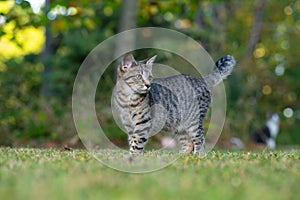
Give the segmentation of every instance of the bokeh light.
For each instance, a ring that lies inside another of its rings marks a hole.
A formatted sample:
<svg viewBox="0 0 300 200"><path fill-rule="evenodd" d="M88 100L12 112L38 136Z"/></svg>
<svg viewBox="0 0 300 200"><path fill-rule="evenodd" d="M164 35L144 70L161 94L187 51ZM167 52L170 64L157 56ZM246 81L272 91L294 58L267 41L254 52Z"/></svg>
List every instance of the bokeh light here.
<svg viewBox="0 0 300 200"><path fill-rule="evenodd" d="M288 107L283 110L283 114L286 118L290 118L293 117L294 113L293 109L289 107Z"/></svg>
<svg viewBox="0 0 300 200"><path fill-rule="evenodd" d="M293 8L292 10L291 6L286 6L284 9L284 13L287 15L292 15L293 13Z"/></svg>
<svg viewBox="0 0 300 200"><path fill-rule="evenodd" d="M285 67L282 65L284 64L280 64L276 66L275 70L275 74L278 76L280 76L284 75L285 71Z"/></svg>
<svg viewBox="0 0 300 200"><path fill-rule="evenodd" d="M272 88L268 85L264 85L262 89L263 94L266 95L270 95L272 92Z"/></svg>

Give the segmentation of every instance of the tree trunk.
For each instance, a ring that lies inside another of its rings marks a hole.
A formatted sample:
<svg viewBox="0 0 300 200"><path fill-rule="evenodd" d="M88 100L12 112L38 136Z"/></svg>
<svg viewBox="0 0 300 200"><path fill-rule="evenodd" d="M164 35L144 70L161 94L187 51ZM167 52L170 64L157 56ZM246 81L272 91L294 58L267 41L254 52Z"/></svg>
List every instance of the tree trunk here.
<svg viewBox="0 0 300 200"><path fill-rule="evenodd" d="M51 67L49 61L50 58L52 53L52 44L51 46L52 40L50 30L50 24L47 24L45 30L45 44L44 49L42 53L42 60L44 64L44 71L43 71L41 76L42 76L41 95L44 96L48 96L52 95L52 91L51 86L49 79L49 77L51 73ZM44 15L47 16L47 12L49 11L50 5L50 0L46 0L45 3L44 11Z"/></svg>
<svg viewBox="0 0 300 200"><path fill-rule="evenodd" d="M248 43L246 52L246 56L248 56L252 54L255 49L257 43L258 43L262 26L263 22L263 12L266 2L266 0L257 0L255 4L254 19L251 31L250 37Z"/></svg>
<svg viewBox="0 0 300 200"><path fill-rule="evenodd" d="M205 49L209 52L218 52L223 50L226 34L225 24L226 18L226 3L222 2L216 2L218 3L213 2L215 3L209 3L209 8L211 11L211 15L209 19L206 19L205 16L203 8L201 2L199 5L194 19L197 24L199 27L202 33L202 37L201 39L206 42L201 43Z"/></svg>
<svg viewBox="0 0 300 200"><path fill-rule="evenodd" d="M223 52L224 42L225 44L226 33L226 29L224 25L226 20L225 18L226 14L225 3L223 2L217 2L219 3L214 3L212 7L213 9L212 19L213 21L213 26L215 30L216 34L216 36L214 39L214 43L213 47L214 47L213 51L216 52Z"/></svg>
<svg viewBox="0 0 300 200"><path fill-rule="evenodd" d="M131 29L136 27L136 17L137 13L138 1L136 0L123 0L121 4L121 12L119 20L118 31L120 32ZM134 48L135 44L135 35L127 35L129 36L125 38L121 41L118 41L116 45L115 54L115 55L119 55L120 53L124 53L124 51L128 48Z"/></svg>
<svg viewBox="0 0 300 200"><path fill-rule="evenodd" d="M138 4L137 0L123 0L121 4L121 13L119 17L118 32L120 32L128 30L136 27L136 20ZM114 55L118 56L122 55L126 53L126 49L134 49L135 45L135 35L134 34L130 35L129 35L125 38L119 39L119 41L116 41L116 43ZM117 68L115 68L114 70L114 74L115 80L117 77ZM119 62L121 61L120 59Z"/></svg>

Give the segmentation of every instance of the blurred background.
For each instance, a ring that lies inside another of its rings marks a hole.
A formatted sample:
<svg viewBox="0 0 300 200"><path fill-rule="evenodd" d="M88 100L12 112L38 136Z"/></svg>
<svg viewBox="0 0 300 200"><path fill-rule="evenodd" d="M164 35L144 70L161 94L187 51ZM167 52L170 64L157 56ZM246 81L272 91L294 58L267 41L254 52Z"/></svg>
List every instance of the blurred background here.
<svg viewBox="0 0 300 200"><path fill-rule="evenodd" d="M0 1L0 145L6 146L53 147L69 146L81 147L73 121L71 104L73 83L80 65L90 51L101 42L117 33L131 28L152 26L172 29L183 33L197 40L215 60L226 53L234 55L238 64L232 75L225 81L227 98L227 117L220 141L236 136L247 142L250 132L264 124L267 112L277 112L280 116L280 130L277 140L278 146L287 147L300 145L300 34L300 0L279 1L275 0L226 1L218 0L209 1L183 0L156 1L144 0L135 1L131 0L75 0L22 0L12 1ZM104 74L101 88L96 95L96 105L100 121L108 137L120 146L126 145L126 136L115 124L109 109L111 94L115 79L115 67L110 67Z"/></svg>

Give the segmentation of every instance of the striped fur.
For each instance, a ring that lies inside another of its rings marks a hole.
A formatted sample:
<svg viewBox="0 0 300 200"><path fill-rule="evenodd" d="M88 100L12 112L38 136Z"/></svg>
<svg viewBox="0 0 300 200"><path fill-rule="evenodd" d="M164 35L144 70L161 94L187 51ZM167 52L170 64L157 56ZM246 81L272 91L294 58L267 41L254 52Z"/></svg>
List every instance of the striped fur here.
<svg viewBox="0 0 300 200"><path fill-rule="evenodd" d="M228 55L218 60L212 73L203 78L197 78L190 75L180 75L159 79L152 79L152 65L156 56L143 61L136 61L132 55L128 53L123 59L118 68L118 80L114 92L114 103L119 113L123 125L128 135L130 153L141 153L151 133L158 131L162 128L165 130L173 132L177 137L182 147L182 152L187 153L191 152L196 153L204 152L204 146L205 142L204 133L203 122L210 105L212 88L230 74L235 64L234 58Z"/></svg>

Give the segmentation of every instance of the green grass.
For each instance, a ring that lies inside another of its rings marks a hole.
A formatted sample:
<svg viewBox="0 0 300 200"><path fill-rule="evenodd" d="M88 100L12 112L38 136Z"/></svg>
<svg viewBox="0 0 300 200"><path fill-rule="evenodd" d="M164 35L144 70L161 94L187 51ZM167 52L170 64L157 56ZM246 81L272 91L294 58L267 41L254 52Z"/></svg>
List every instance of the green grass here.
<svg viewBox="0 0 300 200"><path fill-rule="evenodd" d="M23 148L18 149L10 148L0 148L0 196L2 200L13 199L100 199L106 200L111 199L219 199L300 199L300 150L296 150L269 152L231 152L219 151L211 152L201 158L191 155L181 156L176 162L161 170L145 174L131 174L119 172L104 166L92 157L90 153L84 150L77 150L61 152L53 149L46 150Z"/></svg>

